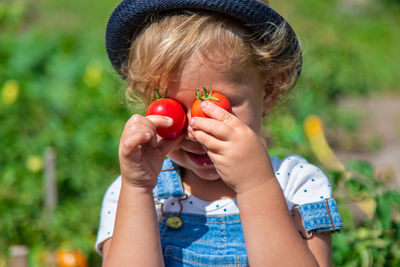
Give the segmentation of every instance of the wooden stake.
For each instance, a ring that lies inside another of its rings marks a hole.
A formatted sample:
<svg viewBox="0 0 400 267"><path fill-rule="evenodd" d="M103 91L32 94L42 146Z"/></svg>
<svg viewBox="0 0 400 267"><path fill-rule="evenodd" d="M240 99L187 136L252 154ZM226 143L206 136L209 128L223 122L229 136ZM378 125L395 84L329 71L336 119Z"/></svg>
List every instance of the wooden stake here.
<svg viewBox="0 0 400 267"><path fill-rule="evenodd" d="M10 250L11 260L10 267L28 267L29 265L28 260L28 256L29 250L26 246L22 245L13 245L15 246L10 246Z"/></svg>
<svg viewBox="0 0 400 267"><path fill-rule="evenodd" d="M56 172L56 154L54 148L50 147L46 149L45 154L45 167L44 172L45 194L45 202L44 204L46 209L50 214L53 212L57 205L58 201L57 184L55 172Z"/></svg>

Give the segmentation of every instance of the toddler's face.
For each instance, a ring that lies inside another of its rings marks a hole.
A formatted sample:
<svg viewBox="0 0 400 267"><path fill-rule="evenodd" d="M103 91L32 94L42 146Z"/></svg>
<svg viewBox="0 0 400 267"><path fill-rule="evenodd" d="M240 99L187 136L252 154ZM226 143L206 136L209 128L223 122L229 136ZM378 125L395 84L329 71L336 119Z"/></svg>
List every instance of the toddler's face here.
<svg viewBox="0 0 400 267"><path fill-rule="evenodd" d="M189 121L191 120L190 110L193 103L196 99L194 92L203 85L207 88L211 85L213 92L217 92L221 93L227 97L231 103L233 114L257 133L260 131L263 109L263 99L265 94L264 85L264 81L253 71L249 69L239 77L234 77L218 70L200 56L195 56L186 63L182 70L168 85L168 96L177 100L185 107ZM206 154L206 149L199 143L186 133L185 137L168 155L170 158L183 167L192 171L201 178L208 180L214 180L219 178L219 177L211 161Z"/></svg>

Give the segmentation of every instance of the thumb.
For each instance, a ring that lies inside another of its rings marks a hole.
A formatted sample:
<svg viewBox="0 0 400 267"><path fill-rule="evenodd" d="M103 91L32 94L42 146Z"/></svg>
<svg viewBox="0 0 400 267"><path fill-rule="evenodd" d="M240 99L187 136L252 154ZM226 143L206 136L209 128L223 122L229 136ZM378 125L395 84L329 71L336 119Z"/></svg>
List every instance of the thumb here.
<svg viewBox="0 0 400 267"><path fill-rule="evenodd" d="M157 146L158 146L162 154L162 155L166 156L171 150L181 142L184 137L184 133L181 133L178 137L174 139L162 138L159 142Z"/></svg>

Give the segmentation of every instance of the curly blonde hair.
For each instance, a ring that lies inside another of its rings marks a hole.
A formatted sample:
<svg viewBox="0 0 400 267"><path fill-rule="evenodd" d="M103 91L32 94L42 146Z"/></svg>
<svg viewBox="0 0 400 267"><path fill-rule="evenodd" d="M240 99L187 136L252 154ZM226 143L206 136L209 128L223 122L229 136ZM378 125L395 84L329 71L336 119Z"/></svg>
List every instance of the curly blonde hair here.
<svg viewBox="0 0 400 267"><path fill-rule="evenodd" d="M166 86L171 78L178 73L183 64L193 55L199 53L211 63L224 68L233 76L247 70L251 67L266 79L272 70L285 72L287 79L277 86L271 86L269 93L280 96L291 89L296 83L300 73L302 62L302 55L299 42L291 33L290 27L284 22L280 25L271 25L271 31L265 32L264 36L255 36L249 29L233 20L217 14L185 11L184 13L155 16L145 23L145 27L137 34L133 38L128 57L121 70L129 86L126 92L127 99L136 102L140 97L148 105L154 88L158 88L161 93L166 90ZM218 61L214 56L216 52L224 54L223 60ZM267 35L269 42L264 42Z"/></svg>

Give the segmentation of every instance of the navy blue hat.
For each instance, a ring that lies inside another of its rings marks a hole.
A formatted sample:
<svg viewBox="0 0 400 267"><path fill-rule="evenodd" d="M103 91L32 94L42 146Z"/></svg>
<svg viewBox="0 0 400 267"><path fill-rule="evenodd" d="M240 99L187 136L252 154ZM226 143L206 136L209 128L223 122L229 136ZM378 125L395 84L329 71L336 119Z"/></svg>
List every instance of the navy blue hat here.
<svg viewBox="0 0 400 267"><path fill-rule="evenodd" d="M253 32L267 41L269 36L265 35L266 29L273 32L277 25L287 24L290 33L287 42L289 46L283 54L289 54L297 48L298 44L297 38L293 30L283 17L277 12L266 4L256 0L123 0L116 8L111 15L109 19L106 31L106 47L109 58L115 69L122 75L121 71L121 67L128 55L133 36L138 29L143 26L143 22L147 19L149 15L153 15L183 10L205 11L217 13L227 16L239 21L245 26L250 28Z"/></svg>

